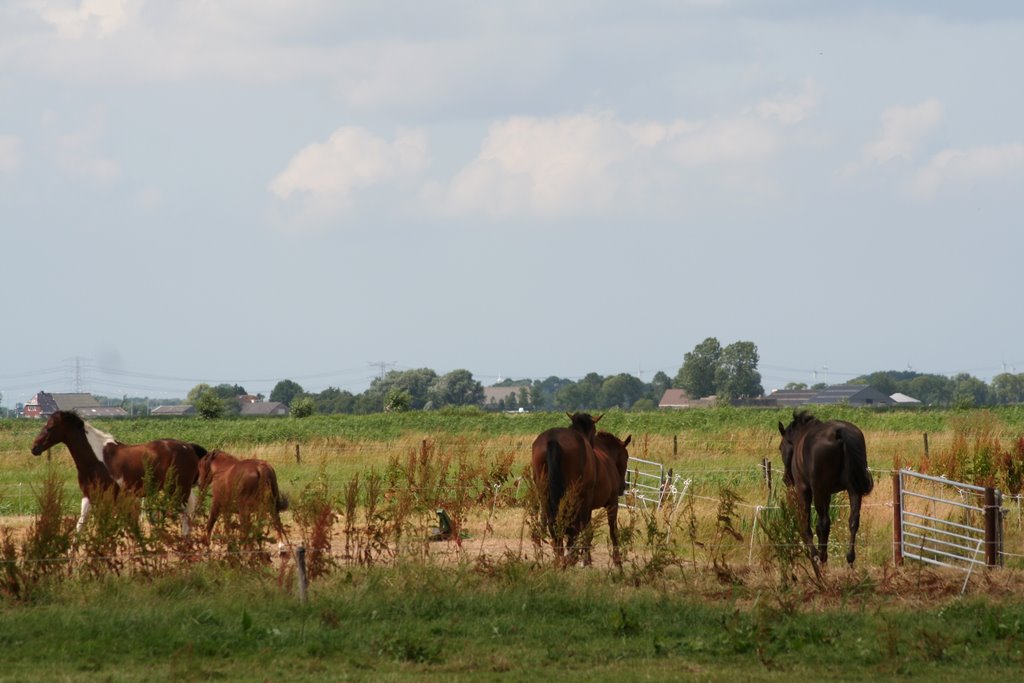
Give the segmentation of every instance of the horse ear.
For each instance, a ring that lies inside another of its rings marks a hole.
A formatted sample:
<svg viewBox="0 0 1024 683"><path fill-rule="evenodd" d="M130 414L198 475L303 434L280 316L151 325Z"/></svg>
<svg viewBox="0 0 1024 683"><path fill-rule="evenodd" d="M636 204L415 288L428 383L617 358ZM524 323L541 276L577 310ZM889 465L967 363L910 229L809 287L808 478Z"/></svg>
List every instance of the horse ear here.
<svg viewBox="0 0 1024 683"><path fill-rule="evenodd" d="M604 414L602 414L593 419L593 423L595 424L599 422L602 419L603 415Z"/></svg>
<svg viewBox="0 0 1024 683"><path fill-rule="evenodd" d="M781 422L781 420L778 424L778 428L781 435L785 437L785 428Z"/></svg>
<svg viewBox="0 0 1024 683"><path fill-rule="evenodd" d="M573 415L568 412L565 412L566 416L571 420L573 419Z"/></svg>
<svg viewBox="0 0 1024 683"><path fill-rule="evenodd" d="M632 438L631 434L630 436L629 434L623 443L624 446L628 446L631 442Z"/></svg>

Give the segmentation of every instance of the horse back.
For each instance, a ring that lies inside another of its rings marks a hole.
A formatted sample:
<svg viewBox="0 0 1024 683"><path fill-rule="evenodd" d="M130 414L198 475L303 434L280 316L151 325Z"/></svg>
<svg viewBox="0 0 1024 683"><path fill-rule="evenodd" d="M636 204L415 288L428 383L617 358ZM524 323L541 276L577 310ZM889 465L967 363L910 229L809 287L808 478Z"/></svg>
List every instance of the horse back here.
<svg viewBox="0 0 1024 683"><path fill-rule="evenodd" d="M143 491L147 469L151 472L154 484L162 489L167 485L167 474L173 470L175 474L174 483L181 497L187 497L190 490L198 479L198 456L192 444L172 439L162 439L141 444L131 444L109 443L104 447L103 456L112 477L121 487L141 493Z"/></svg>
<svg viewBox="0 0 1024 683"><path fill-rule="evenodd" d="M806 431L797 442L795 456L798 460L793 472L799 479L798 483L813 489L823 488L833 493L853 488L861 493L869 493L872 487L870 474L867 469L865 440L862 432L855 424L840 420L833 420L815 425Z"/></svg>
<svg viewBox="0 0 1024 683"><path fill-rule="evenodd" d="M569 428L552 428L540 434L533 443L531 461L535 476L546 471L549 444L555 443L560 454L559 462L565 481L569 484L575 481L587 484L593 481L596 469L594 450L581 433Z"/></svg>

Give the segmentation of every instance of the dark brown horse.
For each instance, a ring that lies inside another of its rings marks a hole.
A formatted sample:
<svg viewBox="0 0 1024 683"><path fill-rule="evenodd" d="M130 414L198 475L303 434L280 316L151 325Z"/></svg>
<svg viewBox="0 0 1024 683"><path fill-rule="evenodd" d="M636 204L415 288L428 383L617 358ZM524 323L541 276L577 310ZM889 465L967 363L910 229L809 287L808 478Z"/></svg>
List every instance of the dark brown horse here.
<svg viewBox="0 0 1024 683"><path fill-rule="evenodd" d="M575 557L582 549L585 563L591 562L589 548L576 549L576 539L591 520L593 509L607 508L615 558L618 562L617 515L618 499L625 487L625 473L628 456L626 448L632 437L623 442L605 432L598 433L595 426L602 416L595 418L585 412L569 415L571 425L567 428L554 428L541 433L533 442L531 463L534 480L541 498L542 519L551 534L556 556L562 561L564 554L562 537ZM569 506L562 514L563 518L559 520L559 506Z"/></svg>
<svg viewBox="0 0 1024 683"><path fill-rule="evenodd" d="M207 452L200 446L172 439L163 439L132 445L120 443L112 436L83 421L75 412L59 411L52 414L33 442L30 452L37 456L58 443L66 444L76 466L79 485L82 492L81 510L76 530L80 531L87 517L93 492L114 488L115 494L125 489L139 495L143 494L147 471L151 472L152 484L161 489L168 487L180 500L182 534L190 533L189 518L195 504L192 488L198 480L199 458ZM174 478L168 482L168 472L174 472Z"/></svg>
<svg viewBox="0 0 1024 683"><path fill-rule="evenodd" d="M590 520L597 465L593 447L597 423L602 417L594 418L585 412L568 415L572 426L553 428L542 432L535 440L532 447L531 467L537 492L541 499L541 518L551 535L556 557L561 561L564 555L563 538L574 555L576 538ZM560 506L572 508L563 512L562 520L558 519ZM571 497L562 506L562 500L568 493Z"/></svg>
<svg viewBox="0 0 1024 683"><path fill-rule="evenodd" d="M289 501L280 492L275 471L269 463L256 459L241 459L220 450L213 450L199 460L199 485L202 490L210 488L212 496L210 513L206 528L206 534L208 540L221 512L236 512L243 517L263 511L269 514L280 544L284 544L287 540L279 513L287 509Z"/></svg>
<svg viewBox="0 0 1024 683"><path fill-rule="evenodd" d="M799 508L802 535L812 557L816 557L823 564L827 562L827 546L830 529L829 510L832 494L847 490L850 502L849 528L850 538L846 559L851 566L855 560L855 542L859 524L862 497L870 493L873 488L873 479L868 467L864 435L858 427L845 421L822 422L806 411L794 412L793 420L788 426L778 425L782 439L779 447L784 466L784 482L794 488ZM812 502L817 515L818 549L814 547L811 526L810 506Z"/></svg>
<svg viewBox="0 0 1024 683"><path fill-rule="evenodd" d="M619 498L625 491L629 453L627 448L631 441L631 434L623 441L609 432L599 431L595 437L593 446L597 464L593 499L591 503L594 509L604 508L607 514L610 538L613 546L613 560L616 565L621 564L618 545L617 528L617 515L619 507Z"/></svg>

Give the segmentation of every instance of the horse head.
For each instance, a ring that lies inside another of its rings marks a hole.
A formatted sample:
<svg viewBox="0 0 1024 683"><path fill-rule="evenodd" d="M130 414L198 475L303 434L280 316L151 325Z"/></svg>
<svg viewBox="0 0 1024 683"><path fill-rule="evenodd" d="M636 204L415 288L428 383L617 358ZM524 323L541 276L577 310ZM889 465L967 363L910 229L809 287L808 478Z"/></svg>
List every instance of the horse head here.
<svg viewBox="0 0 1024 683"><path fill-rule="evenodd" d="M602 431L595 436L595 448L600 450L610 457L614 463L619 476L618 489L618 495L622 495L626 488L626 477L629 454L627 449L632 440L632 436L628 435L624 441L610 433Z"/></svg>
<svg viewBox="0 0 1024 683"><path fill-rule="evenodd" d="M84 429L84 422L76 413L68 411L56 411L49 418L33 442L31 449L33 455L38 456L50 448L65 441L68 430L73 428Z"/></svg>
<svg viewBox="0 0 1024 683"><path fill-rule="evenodd" d="M597 432L596 425L602 418L603 414L596 417L596 418L587 413L578 412L572 414L566 413L571 422L571 428L581 433L592 446Z"/></svg>
<svg viewBox="0 0 1024 683"><path fill-rule="evenodd" d="M783 480L786 485L793 485L792 463L795 446L801 434L812 424L819 422L810 412L803 410L793 412L793 419L788 426L783 426L782 422L778 422L778 428L782 438L779 445L780 454L784 465L784 475Z"/></svg>

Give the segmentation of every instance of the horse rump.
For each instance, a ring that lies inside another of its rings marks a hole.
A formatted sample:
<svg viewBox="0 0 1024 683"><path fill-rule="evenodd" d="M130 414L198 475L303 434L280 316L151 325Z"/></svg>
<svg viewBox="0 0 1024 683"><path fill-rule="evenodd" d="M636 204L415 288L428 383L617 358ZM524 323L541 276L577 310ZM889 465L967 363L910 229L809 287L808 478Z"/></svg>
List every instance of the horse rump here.
<svg viewBox="0 0 1024 683"><path fill-rule="evenodd" d="M842 443L844 451L844 464L846 479L851 490L860 495L868 495L873 489L874 483L870 470L868 469L865 440L861 431L854 426L841 426L837 428L837 439Z"/></svg>

